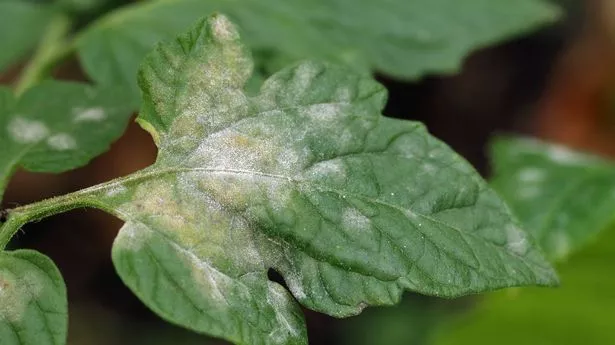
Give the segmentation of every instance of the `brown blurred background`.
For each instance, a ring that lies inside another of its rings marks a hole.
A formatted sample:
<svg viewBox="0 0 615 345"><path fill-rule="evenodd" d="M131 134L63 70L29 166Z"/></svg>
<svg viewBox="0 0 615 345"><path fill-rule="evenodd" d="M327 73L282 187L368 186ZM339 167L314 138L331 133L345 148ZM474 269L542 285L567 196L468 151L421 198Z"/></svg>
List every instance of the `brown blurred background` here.
<svg viewBox="0 0 615 345"><path fill-rule="evenodd" d="M516 132L537 136L606 155L615 155L615 2L610 0L588 0L584 1L558 1L566 8L567 16L557 24L526 37L481 50L469 56L461 73L453 76L431 76L416 82L406 82L378 76L391 92L385 115L424 121L432 133L447 142L484 173L489 172L485 149L489 138L497 132ZM14 245L37 249L49 255L59 266L67 282L70 305L70 344L218 344L205 337L194 335L166 324L146 309L123 285L114 272L110 257L111 244L121 224L117 219L98 211L88 209L76 211L27 226L24 232L18 235ZM19 172L10 185L2 208L8 208L72 191L130 173L151 164L155 157L155 148L148 135L133 123L124 135L109 151L84 168L61 175L48 175ZM308 312L307 316L311 344L340 344L342 331L353 327L353 321L341 321ZM85 80L75 59L64 63L55 73L58 78ZM0 77L0 83L10 84L19 71L19 65ZM409 296L412 301L426 305L441 303L428 299Z"/></svg>

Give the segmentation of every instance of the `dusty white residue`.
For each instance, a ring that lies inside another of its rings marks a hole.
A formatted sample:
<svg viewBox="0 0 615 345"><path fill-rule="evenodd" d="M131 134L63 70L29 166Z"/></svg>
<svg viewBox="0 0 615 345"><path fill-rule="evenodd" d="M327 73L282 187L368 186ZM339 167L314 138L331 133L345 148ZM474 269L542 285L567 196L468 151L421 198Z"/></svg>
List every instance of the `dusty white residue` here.
<svg viewBox="0 0 615 345"><path fill-rule="evenodd" d="M506 228L506 237L507 239L506 248L513 253L521 256L526 254L529 248L529 244L528 242L527 235L521 230L515 226L511 225Z"/></svg>
<svg viewBox="0 0 615 345"><path fill-rule="evenodd" d="M318 72L318 70L314 63L306 62L297 67L294 87L292 91L299 93L303 93L309 88L312 81L315 76Z"/></svg>
<svg viewBox="0 0 615 345"><path fill-rule="evenodd" d="M0 320L5 320L12 323L21 322L28 307L32 300L37 298L42 294L45 287L45 283L36 271L28 271L19 276L7 271L0 271L0 286L3 286L0 290L0 301L2 301L2 305L0 305Z"/></svg>
<svg viewBox="0 0 615 345"><path fill-rule="evenodd" d="M340 118L343 107L343 105L338 103L325 103L321 104L318 104L306 107L301 109L301 115L308 116L318 121L324 122L328 122L333 121Z"/></svg>
<svg viewBox="0 0 615 345"><path fill-rule="evenodd" d="M113 197L124 193L128 191L128 190L125 186L121 184L117 184L108 190L105 194L105 195L109 197Z"/></svg>
<svg viewBox="0 0 615 345"><path fill-rule="evenodd" d="M349 88L343 87L337 89L335 93L334 98L337 102L347 103L351 101L352 99L352 92Z"/></svg>
<svg viewBox="0 0 615 345"><path fill-rule="evenodd" d="M407 210L404 210L404 215L410 219L411 220L416 220L420 217L418 215L409 209L405 209Z"/></svg>
<svg viewBox="0 0 615 345"><path fill-rule="evenodd" d="M343 211L342 218L342 226L346 229L356 229L361 231L368 230L370 226L371 221L357 210L353 208L347 208Z"/></svg>
<svg viewBox="0 0 615 345"><path fill-rule="evenodd" d="M579 163L583 158L582 156L566 148L559 146L552 146L548 148L547 153L548 157L554 161L565 164L572 164Z"/></svg>
<svg viewBox="0 0 615 345"><path fill-rule="evenodd" d="M134 252L136 252L142 249L143 245L147 242L151 232L143 223L130 221L124 224L119 233L113 246L124 249ZM124 209L120 207L119 211L123 213Z"/></svg>
<svg viewBox="0 0 615 345"><path fill-rule="evenodd" d="M337 159L320 162L315 165L308 171L308 175L312 177L317 179L324 178L345 179L347 174L346 171L346 167L342 160Z"/></svg>
<svg viewBox="0 0 615 345"><path fill-rule="evenodd" d="M437 171L437 167L433 164L429 163L424 163L422 166L422 168L425 173L432 174L436 172Z"/></svg>
<svg viewBox="0 0 615 345"><path fill-rule="evenodd" d="M216 269L203 259L198 257L193 253L175 246L180 250L182 254L186 256L190 263L192 270L192 279L198 284L200 289L206 297L214 302L219 307L224 307L228 306L228 301L224 294L224 291L229 292L236 290L233 285L240 283L234 282L231 278Z"/></svg>
<svg viewBox="0 0 615 345"><path fill-rule="evenodd" d="M339 137L338 141L341 148L353 147L350 145L352 145L357 142L358 138L349 130L345 128Z"/></svg>
<svg viewBox="0 0 615 345"><path fill-rule="evenodd" d="M100 122L106 119L107 117L104 109L99 107L93 107L91 108L77 108L73 109L73 121L77 123L86 122Z"/></svg>
<svg viewBox="0 0 615 345"><path fill-rule="evenodd" d="M299 149L291 147L280 152L277 159L278 166L280 170L280 173L288 173L296 171L307 163L307 161L311 155L311 151L305 148L303 149Z"/></svg>
<svg viewBox="0 0 615 345"><path fill-rule="evenodd" d="M540 182L544 180L546 176L546 174L544 170L537 168L525 168L520 171L518 177L520 181L525 183L536 182Z"/></svg>
<svg viewBox="0 0 615 345"><path fill-rule="evenodd" d="M226 41L230 40L237 39L239 36L235 28L231 22L225 16L221 15L217 15L217 16L213 18L212 25L215 36L221 39Z"/></svg>
<svg viewBox="0 0 615 345"><path fill-rule="evenodd" d="M31 144L40 142L49 135L49 129L43 122L34 120L27 119L20 117L15 117L8 125L8 131L10 136L15 142L23 144Z"/></svg>
<svg viewBox="0 0 615 345"><path fill-rule="evenodd" d="M53 149L60 151L64 151L74 149L77 147L77 143L75 139L71 135L64 133L59 133L52 136L47 139L47 145Z"/></svg>
<svg viewBox="0 0 615 345"><path fill-rule="evenodd" d="M210 136L200 144L198 148L191 154L190 159L191 165L199 165L206 164L210 169L225 170L235 169L248 170L259 170L266 161L274 159L273 155L277 152L278 148L260 139L253 138L240 133L235 133L231 130L226 130Z"/></svg>
<svg viewBox="0 0 615 345"><path fill-rule="evenodd" d="M285 281L295 298L300 301L305 299L307 296L304 290L303 286L301 282L302 278L299 273L292 273L294 274L287 273L285 276Z"/></svg>
<svg viewBox="0 0 615 345"><path fill-rule="evenodd" d="M296 337L300 335L300 325L293 319L291 303L293 303L290 297L282 287L272 282L268 282L268 292L267 301L273 308L276 314L276 319L280 327L277 327L269 334L272 344L286 344L289 336Z"/></svg>

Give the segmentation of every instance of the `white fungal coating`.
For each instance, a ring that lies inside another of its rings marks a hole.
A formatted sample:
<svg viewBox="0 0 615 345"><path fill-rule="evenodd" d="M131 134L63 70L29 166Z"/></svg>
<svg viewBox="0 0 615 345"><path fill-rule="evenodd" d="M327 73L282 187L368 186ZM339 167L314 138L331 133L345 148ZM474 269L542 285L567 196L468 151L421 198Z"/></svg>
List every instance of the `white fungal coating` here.
<svg viewBox="0 0 615 345"><path fill-rule="evenodd" d="M15 117L8 125L8 132L12 140L21 144L32 144L40 142L49 135L49 129L43 122L19 117Z"/></svg>
<svg viewBox="0 0 615 345"><path fill-rule="evenodd" d="M529 243L526 235L523 231L518 228L514 226L509 226L506 230L507 241L506 248L511 252L517 255L522 256L526 254L529 248Z"/></svg>
<svg viewBox="0 0 615 345"><path fill-rule="evenodd" d="M353 208L346 208L343 213L342 218L342 224L344 228L349 229L355 229L361 231L369 230L371 221L357 210Z"/></svg>
<svg viewBox="0 0 615 345"><path fill-rule="evenodd" d="M99 107L94 107L90 108L77 108L73 110L73 118L74 122L78 123L87 122L99 122L104 121L107 117L104 109Z"/></svg>
<svg viewBox="0 0 615 345"><path fill-rule="evenodd" d="M77 147L77 143L75 139L71 135L64 133L58 133L48 138L47 141L48 146L55 150L59 151L63 151L75 149Z"/></svg>

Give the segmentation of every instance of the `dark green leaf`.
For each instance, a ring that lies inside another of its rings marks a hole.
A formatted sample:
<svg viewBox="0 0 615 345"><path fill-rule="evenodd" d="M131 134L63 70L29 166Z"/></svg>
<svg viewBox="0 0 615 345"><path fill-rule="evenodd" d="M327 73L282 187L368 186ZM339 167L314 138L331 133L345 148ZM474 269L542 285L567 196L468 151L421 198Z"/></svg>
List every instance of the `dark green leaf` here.
<svg viewBox="0 0 615 345"><path fill-rule="evenodd" d="M0 71L9 65L25 55L38 41L51 17L51 9L47 6L26 1L15 0L0 1Z"/></svg>
<svg viewBox="0 0 615 345"><path fill-rule="evenodd" d="M110 144L122 134L131 113L124 97L116 92L99 90L83 84L52 81L47 81L29 90L16 101L8 89L0 89L0 127L2 131L0 138L0 196L13 172L19 167L36 172L61 172L81 166L99 154L107 150Z"/></svg>
<svg viewBox="0 0 615 345"><path fill-rule="evenodd" d="M387 94L374 80L333 65L307 62L283 70L266 81L259 95L250 98L242 90L251 74L252 62L233 25L224 16L213 16L173 42L160 46L146 58L140 73L144 102L138 122L151 132L160 150L156 164L100 191L95 202L127 221L115 241L112 258L123 281L151 308L169 321L240 344L307 344L305 329L298 306L281 286L266 279L268 269L273 268L282 274L296 299L309 308L339 317L357 314L368 305L396 304L404 288L428 295L452 297L505 287L530 284L550 285L558 281L551 267L509 214L507 208L468 163L441 142L430 136L421 124L385 118L380 114Z"/></svg>
<svg viewBox="0 0 615 345"><path fill-rule="evenodd" d="M544 143L530 139L501 138L492 145L492 154L495 172L492 184L513 209L526 226L527 230L534 236L550 258L554 260L563 259L572 252L585 245L615 220L615 165L597 157L575 152L562 146Z"/></svg>
<svg viewBox="0 0 615 345"><path fill-rule="evenodd" d="M283 55L284 60L302 58L332 59L363 67L367 66L400 78L417 78L427 73L453 72L458 69L463 58L472 50L532 29L555 19L558 12L548 3L538 0L379 0L246 0L232 1L210 0L160 0L139 3L113 13L92 26L80 39L78 47L82 62L89 75L97 82L110 85L131 85L136 102L139 94L134 79L140 61L156 42L172 38L198 18L216 11L227 13L238 22L252 48L272 52L274 56ZM271 64L266 59L260 64Z"/></svg>
<svg viewBox="0 0 615 345"><path fill-rule="evenodd" d="M62 345L66 343L68 319L68 312L66 290L61 274L51 260L42 254L31 250L20 250L12 252L0 252L0 340L3 345Z"/></svg>

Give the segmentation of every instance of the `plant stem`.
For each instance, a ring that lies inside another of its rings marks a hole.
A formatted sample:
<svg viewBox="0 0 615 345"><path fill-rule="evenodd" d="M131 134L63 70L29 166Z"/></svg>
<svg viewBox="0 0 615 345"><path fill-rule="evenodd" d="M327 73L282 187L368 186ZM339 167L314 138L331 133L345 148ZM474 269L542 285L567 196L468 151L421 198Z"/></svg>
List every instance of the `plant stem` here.
<svg viewBox="0 0 615 345"><path fill-rule="evenodd" d="M0 251L4 249L11 239L19 230L22 226L29 222L36 221L56 214L66 212L78 208L88 207L97 208L118 216L120 215L108 202L107 194L112 190L118 186L141 180L149 177L153 174L148 173L147 169L131 175L113 180L72 193L44 200L9 210L6 222L0 225Z"/></svg>
<svg viewBox="0 0 615 345"><path fill-rule="evenodd" d="M33 57L23 71L19 79L15 88L16 95L19 95L46 77L54 65L60 60L69 54L73 49L73 43L68 41L67 38L72 26L72 21L69 16L64 13L57 13L51 20L47 28Z"/></svg>

